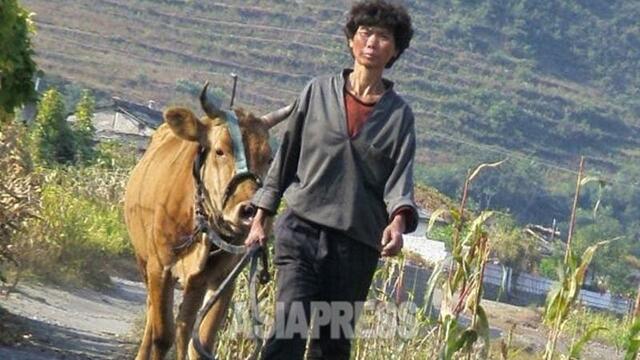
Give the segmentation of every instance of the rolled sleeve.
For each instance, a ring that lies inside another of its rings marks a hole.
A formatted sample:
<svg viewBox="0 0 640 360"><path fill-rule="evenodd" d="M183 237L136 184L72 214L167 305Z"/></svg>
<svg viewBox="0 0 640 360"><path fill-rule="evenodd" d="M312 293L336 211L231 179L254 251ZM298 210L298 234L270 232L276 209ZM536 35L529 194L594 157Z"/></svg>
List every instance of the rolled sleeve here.
<svg viewBox="0 0 640 360"><path fill-rule="evenodd" d="M404 217L405 223L405 229L404 233L406 234L412 232L417 228L418 222L418 215L414 208L410 206L405 205L401 205L398 209L394 211L390 217L390 221L394 219L396 216L400 216Z"/></svg>
<svg viewBox="0 0 640 360"><path fill-rule="evenodd" d="M269 190L264 188L260 188L254 195L251 202L255 207L261 208L265 210L271 214L275 214L277 211L281 197L281 194L273 190Z"/></svg>

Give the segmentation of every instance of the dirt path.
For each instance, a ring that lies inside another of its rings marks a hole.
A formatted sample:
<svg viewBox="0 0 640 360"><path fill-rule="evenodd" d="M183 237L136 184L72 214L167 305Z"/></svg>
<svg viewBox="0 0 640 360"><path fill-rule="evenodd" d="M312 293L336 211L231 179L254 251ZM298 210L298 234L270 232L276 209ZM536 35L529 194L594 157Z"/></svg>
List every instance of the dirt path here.
<svg viewBox="0 0 640 360"><path fill-rule="evenodd" d="M490 326L501 329L505 338L514 324L515 326L513 333L513 343L522 355L516 359L522 358L527 359L541 359L544 352L547 338L547 331L541 323L542 321L541 309L537 310L529 307L522 307L488 300L484 299L482 304L488 314ZM589 341L586 345L581 355L581 359L586 360L622 360L624 356L612 347L593 341ZM567 354L572 339L568 336L560 338L557 349L563 354Z"/></svg>
<svg viewBox="0 0 640 360"><path fill-rule="evenodd" d="M104 291L98 291L86 289L70 289L54 288L50 286L21 283L15 292L6 297L0 297L0 307L10 312L0 319L6 326L17 330L19 336L17 344L10 346L0 346L0 359L15 360L65 359L69 360L84 359L126 359L131 357L131 351L136 345L129 336L135 322L142 318L145 299L145 290L141 283L113 277L113 287Z"/></svg>

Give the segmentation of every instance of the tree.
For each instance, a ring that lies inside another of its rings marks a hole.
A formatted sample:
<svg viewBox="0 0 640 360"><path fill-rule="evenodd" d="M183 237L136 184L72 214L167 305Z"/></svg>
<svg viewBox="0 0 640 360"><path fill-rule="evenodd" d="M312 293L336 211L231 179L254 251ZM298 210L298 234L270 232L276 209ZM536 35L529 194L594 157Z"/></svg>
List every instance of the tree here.
<svg viewBox="0 0 640 360"><path fill-rule="evenodd" d="M615 239L616 240L599 249L595 255L588 270L596 276L606 289L616 293L628 294L635 290L630 270L630 266L625 257L633 251L633 240L628 237L622 237L624 230L619 221L612 216L612 209L606 205L599 210L595 219L591 210L579 209L576 230L572 244L575 253L580 254L588 247L601 241Z"/></svg>
<svg viewBox="0 0 640 360"><path fill-rule="evenodd" d="M519 228L514 219L510 216L506 214L497 218L489 230L493 255L497 257L502 264L511 268L517 273L522 272L531 272L535 267L539 260L540 256L536 240L524 234Z"/></svg>
<svg viewBox="0 0 640 360"><path fill-rule="evenodd" d="M57 163L70 163L74 161L75 157L75 141L73 133L65 118L66 116L63 99L60 93L54 89L50 89L44 93L38 108L38 114L33 128L31 134L33 149L33 155L36 161L44 165L53 165Z"/></svg>
<svg viewBox="0 0 640 360"><path fill-rule="evenodd" d="M627 228L627 233L632 236L634 234L640 234L640 174L640 165L631 161L622 165L619 170L614 176L609 187L603 196L611 205L614 217L620 220ZM634 252L636 256L640 256L640 248L637 244ZM594 193L592 197L597 196Z"/></svg>
<svg viewBox="0 0 640 360"><path fill-rule="evenodd" d="M94 157L95 153L93 146L96 130L92 122L95 105L95 101L89 90L84 90L81 98L76 107L75 115L76 119L74 126L74 130L77 150L78 160L84 163L91 161Z"/></svg>
<svg viewBox="0 0 640 360"><path fill-rule="evenodd" d="M35 92L33 82L33 76L36 71L36 65L32 59L33 53L31 41L31 34L35 31L30 18L32 16L14 0L0 0L0 124L5 123L12 119L15 108L35 98Z"/></svg>

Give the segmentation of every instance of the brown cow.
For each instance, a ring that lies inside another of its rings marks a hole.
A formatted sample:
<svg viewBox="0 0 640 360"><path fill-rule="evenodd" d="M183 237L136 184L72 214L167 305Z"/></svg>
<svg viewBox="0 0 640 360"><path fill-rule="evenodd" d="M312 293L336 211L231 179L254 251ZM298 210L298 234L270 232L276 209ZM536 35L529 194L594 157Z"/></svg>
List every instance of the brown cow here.
<svg viewBox="0 0 640 360"><path fill-rule="evenodd" d="M195 217L196 187L191 169L200 148L206 149L207 155L200 172L204 188L204 208L211 223L222 225L221 236L230 242L241 243L247 232L253 215L249 201L259 185L249 177L237 185L222 209L223 194L235 171L234 147L226 124L225 113L213 107L206 98L206 85L200 98L206 116L199 120L192 111L185 108L170 108L164 112L165 123L154 134L148 149L131 174L125 193L125 217L139 267L147 288L146 323L144 333L136 359L162 359L175 340L178 359L184 359L189 351L190 357L195 357L193 347L188 345L196 314L207 291L215 290L239 259L239 255L233 255L220 251L203 236L188 242L196 224ZM268 168L271 154L268 138L268 129L286 117L291 107L258 119L244 110L235 110L241 128L248 169L259 176L264 175ZM233 291L231 286L206 316L199 331L204 347L212 352L217 330L221 325ZM173 315L173 293L176 280L183 287L183 300L174 326Z"/></svg>

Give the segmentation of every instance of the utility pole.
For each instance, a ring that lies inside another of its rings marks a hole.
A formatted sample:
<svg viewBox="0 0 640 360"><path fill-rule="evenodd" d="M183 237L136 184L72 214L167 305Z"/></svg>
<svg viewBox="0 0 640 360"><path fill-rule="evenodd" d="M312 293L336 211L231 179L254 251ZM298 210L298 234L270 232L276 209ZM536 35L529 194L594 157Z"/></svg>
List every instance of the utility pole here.
<svg viewBox="0 0 640 360"><path fill-rule="evenodd" d="M634 310L632 319L640 319L640 284L639 284Z"/></svg>
<svg viewBox="0 0 640 360"><path fill-rule="evenodd" d="M567 242L566 246L567 246L565 254L564 262L565 266L568 262L568 260L570 255L572 238L575 225L576 217L576 213L578 201L580 193L581 183L583 175L584 169L584 156L582 156L580 160L579 169L577 180L576 189L574 200L572 208L571 217L569 225Z"/></svg>

